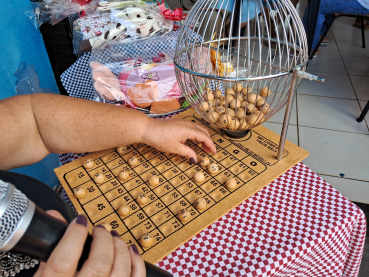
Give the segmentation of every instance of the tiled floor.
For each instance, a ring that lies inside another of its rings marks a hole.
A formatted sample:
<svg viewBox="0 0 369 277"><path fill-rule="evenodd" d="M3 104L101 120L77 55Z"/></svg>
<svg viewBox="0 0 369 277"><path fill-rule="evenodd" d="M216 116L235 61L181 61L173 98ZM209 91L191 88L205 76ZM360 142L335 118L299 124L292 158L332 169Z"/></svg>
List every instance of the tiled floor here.
<svg viewBox="0 0 369 277"><path fill-rule="evenodd" d="M327 79L324 83L302 80L295 99L288 132L287 139L307 150L311 153L303 162L349 199L356 202L369 204L369 112L364 121L360 123L356 122L356 118L360 115L369 98L369 31L365 31L367 48L362 48L361 31L353 26L354 18L342 18L336 20L328 36L328 45L320 47L318 57L310 61L306 71ZM280 135L282 126L284 111L280 112L263 125ZM369 276L369 241L368 238L361 268L360 277ZM298 13L302 16L307 2L301 0L297 7ZM173 8L181 7L178 0L169 0L168 4ZM185 6L191 7L192 3L188 0L184 0Z"/></svg>

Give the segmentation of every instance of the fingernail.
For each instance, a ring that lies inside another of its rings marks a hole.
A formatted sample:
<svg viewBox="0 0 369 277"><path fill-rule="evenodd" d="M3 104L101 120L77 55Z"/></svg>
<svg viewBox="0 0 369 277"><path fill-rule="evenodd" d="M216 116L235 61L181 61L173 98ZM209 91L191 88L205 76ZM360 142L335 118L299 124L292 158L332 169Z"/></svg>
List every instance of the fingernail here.
<svg viewBox="0 0 369 277"><path fill-rule="evenodd" d="M119 233L117 231L113 230L110 232L112 236L119 237L120 237Z"/></svg>
<svg viewBox="0 0 369 277"><path fill-rule="evenodd" d="M80 214L80 216L79 214L76 220L76 223L81 225L85 227L87 227L87 218L84 214Z"/></svg>
<svg viewBox="0 0 369 277"><path fill-rule="evenodd" d="M104 228L106 227L100 224L94 227Z"/></svg>
<svg viewBox="0 0 369 277"><path fill-rule="evenodd" d="M190 162L193 164L197 164L196 160L194 158L190 158Z"/></svg>
<svg viewBox="0 0 369 277"><path fill-rule="evenodd" d="M134 253L138 255L140 255L139 252L139 251L136 245L134 244L132 244L131 247Z"/></svg>

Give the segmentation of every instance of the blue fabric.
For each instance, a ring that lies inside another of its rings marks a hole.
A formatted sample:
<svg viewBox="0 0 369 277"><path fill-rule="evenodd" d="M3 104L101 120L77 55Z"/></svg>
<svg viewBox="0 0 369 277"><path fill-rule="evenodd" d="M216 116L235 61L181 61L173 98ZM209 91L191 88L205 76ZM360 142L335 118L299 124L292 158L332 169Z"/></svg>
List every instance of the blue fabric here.
<svg viewBox="0 0 369 277"><path fill-rule="evenodd" d="M364 8L369 9L369 0L357 0Z"/></svg>
<svg viewBox="0 0 369 277"><path fill-rule="evenodd" d="M320 39L320 35L323 35L326 29L326 25L322 23L327 22L328 25L333 17L333 13L344 13L362 15L369 15L369 9L364 8L357 0L347 0L343 1L333 0L321 0L319 12L317 20L315 32L314 33L314 37L311 49L315 49ZM309 2L306 8L303 19L303 25L307 31L308 16L309 10Z"/></svg>
<svg viewBox="0 0 369 277"><path fill-rule="evenodd" d="M245 0L240 4L242 5L241 20L242 23L246 22L249 20L253 19L256 15L260 13L261 9L260 1L256 0ZM218 9L223 10L227 10L228 12L232 12L234 8L235 2L235 0L219 0L215 8Z"/></svg>

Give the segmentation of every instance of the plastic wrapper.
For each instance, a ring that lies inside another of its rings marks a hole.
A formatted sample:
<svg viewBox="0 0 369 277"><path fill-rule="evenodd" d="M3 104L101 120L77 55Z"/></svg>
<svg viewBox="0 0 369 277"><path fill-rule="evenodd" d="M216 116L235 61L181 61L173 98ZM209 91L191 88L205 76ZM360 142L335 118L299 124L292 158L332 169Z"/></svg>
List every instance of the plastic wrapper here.
<svg viewBox="0 0 369 277"><path fill-rule="evenodd" d="M99 0L41 0L37 2L32 2L33 11L31 10L24 12L31 20L38 29L43 23L44 23L49 21L52 26L56 24L67 17L73 14L78 13L82 16L93 14L99 3Z"/></svg>
<svg viewBox="0 0 369 277"><path fill-rule="evenodd" d="M161 115L173 112L189 106L181 92L178 85L175 73L173 61L177 37L159 37L157 38L133 43L115 44L111 44L106 48L93 51L90 64L92 80L95 92L95 100L109 103L126 105L152 115Z"/></svg>
<svg viewBox="0 0 369 277"><path fill-rule="evenodd" d="M153 36L166 34L173 30L173 22L167 19L160 13L155 5L150 5L143 2L123 1L118 2L100 2L100 6L96 10L94 14L77 19L74 23L74 32L73 41L75 53L82 52L88 52L95 49L99 49L108 43L112 41L119 43L129 43L135 41L149 38Z"/></svg>

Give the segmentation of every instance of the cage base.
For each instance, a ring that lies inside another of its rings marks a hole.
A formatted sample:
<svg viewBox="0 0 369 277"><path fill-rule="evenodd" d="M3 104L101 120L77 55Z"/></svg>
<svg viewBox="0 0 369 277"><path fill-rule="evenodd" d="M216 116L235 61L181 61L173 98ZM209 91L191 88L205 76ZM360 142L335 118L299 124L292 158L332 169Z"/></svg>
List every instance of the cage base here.
<svg viewBox="0 0 369 277"><path fill-rule="evenodd" d="M247 136L247 135L250 131L250 129L242 131L235 131L221 130L225 133L224 134L231 138L242 138L246 136Z"/></svg>

